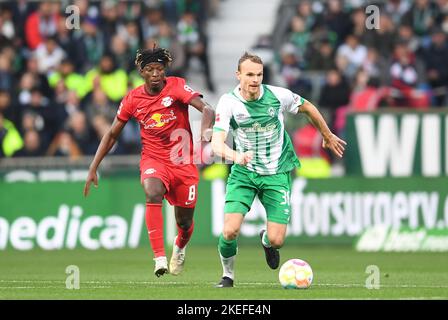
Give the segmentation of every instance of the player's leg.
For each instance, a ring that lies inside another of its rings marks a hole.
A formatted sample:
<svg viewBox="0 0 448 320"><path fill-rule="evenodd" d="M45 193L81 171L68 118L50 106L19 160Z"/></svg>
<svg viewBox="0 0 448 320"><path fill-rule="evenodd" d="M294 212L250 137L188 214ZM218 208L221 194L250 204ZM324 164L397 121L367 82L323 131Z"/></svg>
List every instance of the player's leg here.
<svg viewBox="0 0 448 320"><path fill-rule="evenodd" d="M263 176L259 178L261 182L262 189L259 195L260 200L267 212L267 229L260 232L261 243L264 250L267 264L272 269L278 269L280 258L279 250L283 245L290 217L290 193L291 179L289 173L281 173L270 176Z"/></svg>
<svg viewBox="0 0 448 320"><path fill-rule="evenodd" d="M233 287L234 277L234 265L237 252L237 239L244 217L243 213L225 213L224 226L223 231L219 238L218 247L219 254L223 270L222 280L215 286L219 288L229 287ZM237 209L234 211L242 211ZM232 205L236 205L235 203Z"/></svg>
<svg viewBox="0 0 448 320"><path fill-rule="evenodd" d="M162 202L166 189L162 181L157 178L146 178L143 182L143 186L146 196L146 212L145 217L148 234L151 246L154 253L155 267L154 271L156 276L159 277L164 274L167 273L168 269L166 255L164 245L164 240L162 206Z"/></svg>
<svg viewBox="0 0 448 320"><path fill-rule="evenodd" d="M219 238L218 249L223 269L223 275L220 283L216 287L233 287L233 282L235 278L234 273L234 265L237 252L237 239L244 216L249 210L258 191L253 185L249 176L251 173L244 169L233 166L232 171L228 179L226 190L226 195L224 211L225 215L223 232Z"/></svg>
<svg viewBox="0 0 448 320"><path fill-rule="evenodd" d="M197 200L197 188L199 177L196 166L192 163L191 165L172 167L168 168L167 173L169 174L171 183L171 189L165 196L168 202L174 206L175 206L175 217L177 226L178 234L174 240L172 256L170 262L170 274L177 275L183 270L185 259L186 246L190 239L194 228L194 222L193 218L195 205Z"/></svg>
<svg viewBox="0 0 448 320"><path fill-rule="evenodd" d="M194 229L194 222L193 218L194 212L194 208L181 207L175 206L175 216L177 228L178 233L174 241L173 246L173 251L172 256L170 262L170 274L177 275L181 273L184 267L185 259L186 246L190 239Z"/></svg>
<svg viewBox="0 0 448 320"><path fill-rule="evenodd" d="M140 168L141 170L141 181L146 197L146 212L145 217L149 240L154 254L155 267L154 271L155 275L159 277L168 272L168 266L165 252L164 243L163 218L162 211L162 203L164 196L168 190L169 183L166 175L165 166L156 161L150 159L146 159L141 162Z"/></svg>

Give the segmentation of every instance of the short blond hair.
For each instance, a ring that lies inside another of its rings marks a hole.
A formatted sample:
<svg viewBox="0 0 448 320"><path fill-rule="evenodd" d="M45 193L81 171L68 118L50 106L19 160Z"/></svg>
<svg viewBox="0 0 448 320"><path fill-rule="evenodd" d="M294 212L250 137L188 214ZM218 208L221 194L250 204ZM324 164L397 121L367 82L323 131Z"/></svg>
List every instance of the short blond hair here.
<svg viewBox="0 0 448 320"><path fill-rule="evenodd" d="M251 60L249 61L256 63L264 65L263 64L262 59L258 56L250 53L246 51L240 58L238 62L238 71L240 71L240 67L243 62L247 60Z"/></svg>

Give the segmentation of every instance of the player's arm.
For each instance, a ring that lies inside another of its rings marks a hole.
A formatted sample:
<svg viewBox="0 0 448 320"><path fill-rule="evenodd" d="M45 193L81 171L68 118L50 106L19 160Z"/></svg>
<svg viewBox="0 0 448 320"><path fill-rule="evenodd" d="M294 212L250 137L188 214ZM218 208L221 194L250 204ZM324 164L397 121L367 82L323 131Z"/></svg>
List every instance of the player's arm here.
<svg viewBox="0 0 448 320"><path fill-rule="evenodd" d="M319 111L313 104L306 100L304 102L298 110L298 112L306 114L309 118L314 126L318 129L324 139L322 144L323 148L327 148L331 150L335 155L341 158L345 150L345 146L347 143L332 133L325 121L322 115Z"/></svg>
<svg viewBox="0 0 448 320"><path fill-rule="evenodd" d="M202 113L201 126L201 137L202 141L210 141L212 135L212 131L213 121L215 117L215 112L213 108L206 102L201 99L201 97L197 96L192 99L189 104L196 108L196 109Z"/></svg>
<svg viewBox="0 0 448 320"><path fill-rule="evenodd" d="M116 117L115 118L110 128L107 132L102 138L92 162L90 165L89 170L84 189L84 196L88 195L91 183L93 182L96 188L98 186L97 169L99 165L104 158L116 142L122 130L127 123Z"/></svg>
<svg viewBox="0 0 448 320"><path fill-rule="evenodd" d="M251 161L253 156L253 151L248 151L244 153L240 153L236 151L231 149L225 142L227 137L227 132L225 131L214 129L212 137L212 148L214 153L219 157L224 158L231 161L241 165L245 165Z"/></svg>

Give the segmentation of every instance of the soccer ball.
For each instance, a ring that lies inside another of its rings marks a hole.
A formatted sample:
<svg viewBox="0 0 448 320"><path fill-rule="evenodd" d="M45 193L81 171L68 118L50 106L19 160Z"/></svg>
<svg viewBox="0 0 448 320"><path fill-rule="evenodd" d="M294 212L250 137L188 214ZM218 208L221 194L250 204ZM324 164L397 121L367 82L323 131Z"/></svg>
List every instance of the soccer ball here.
<svg viewBox="0 0 448 320"><path fill-rule="evenodd" d="M284 263L281 267L279 271L279 280L282 286L287 289L304 289L310 287L313 280L313 272L310 266L306 261L299 259L290 259Z"/></svg>

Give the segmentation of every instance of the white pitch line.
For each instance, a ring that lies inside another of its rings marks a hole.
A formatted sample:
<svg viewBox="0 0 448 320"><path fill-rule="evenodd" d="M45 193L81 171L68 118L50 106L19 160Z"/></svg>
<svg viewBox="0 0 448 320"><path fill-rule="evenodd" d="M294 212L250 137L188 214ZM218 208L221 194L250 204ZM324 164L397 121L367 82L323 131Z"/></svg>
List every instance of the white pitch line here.
<svg viewBox="0 0 448 320"><path fill-rule="evenodd" d="M157 286L176 285L203 286L201 285L208 284L212 285L216 284L211 282L207 283L196 283L181 281L110 281L98 281L93 280L89 281L82 281L81 284L94 284L115 285L119 285L123 284L128 285L153 285ZM365 284L347 283L316 283L311 286L314 287L325 287L348 288L364 288ZM380 285L381 288L437 288L441 289L448 288L448 285L420 285L407 284L403 285ZM61 280L0 280L0 283L31 283L35 284L40 283L60 283L65 284L65 282ZM277 287L280 285L276 283L260 282L237 282L235 286L266 286ZM89 288L94 288L90 286Z"/></svg>

